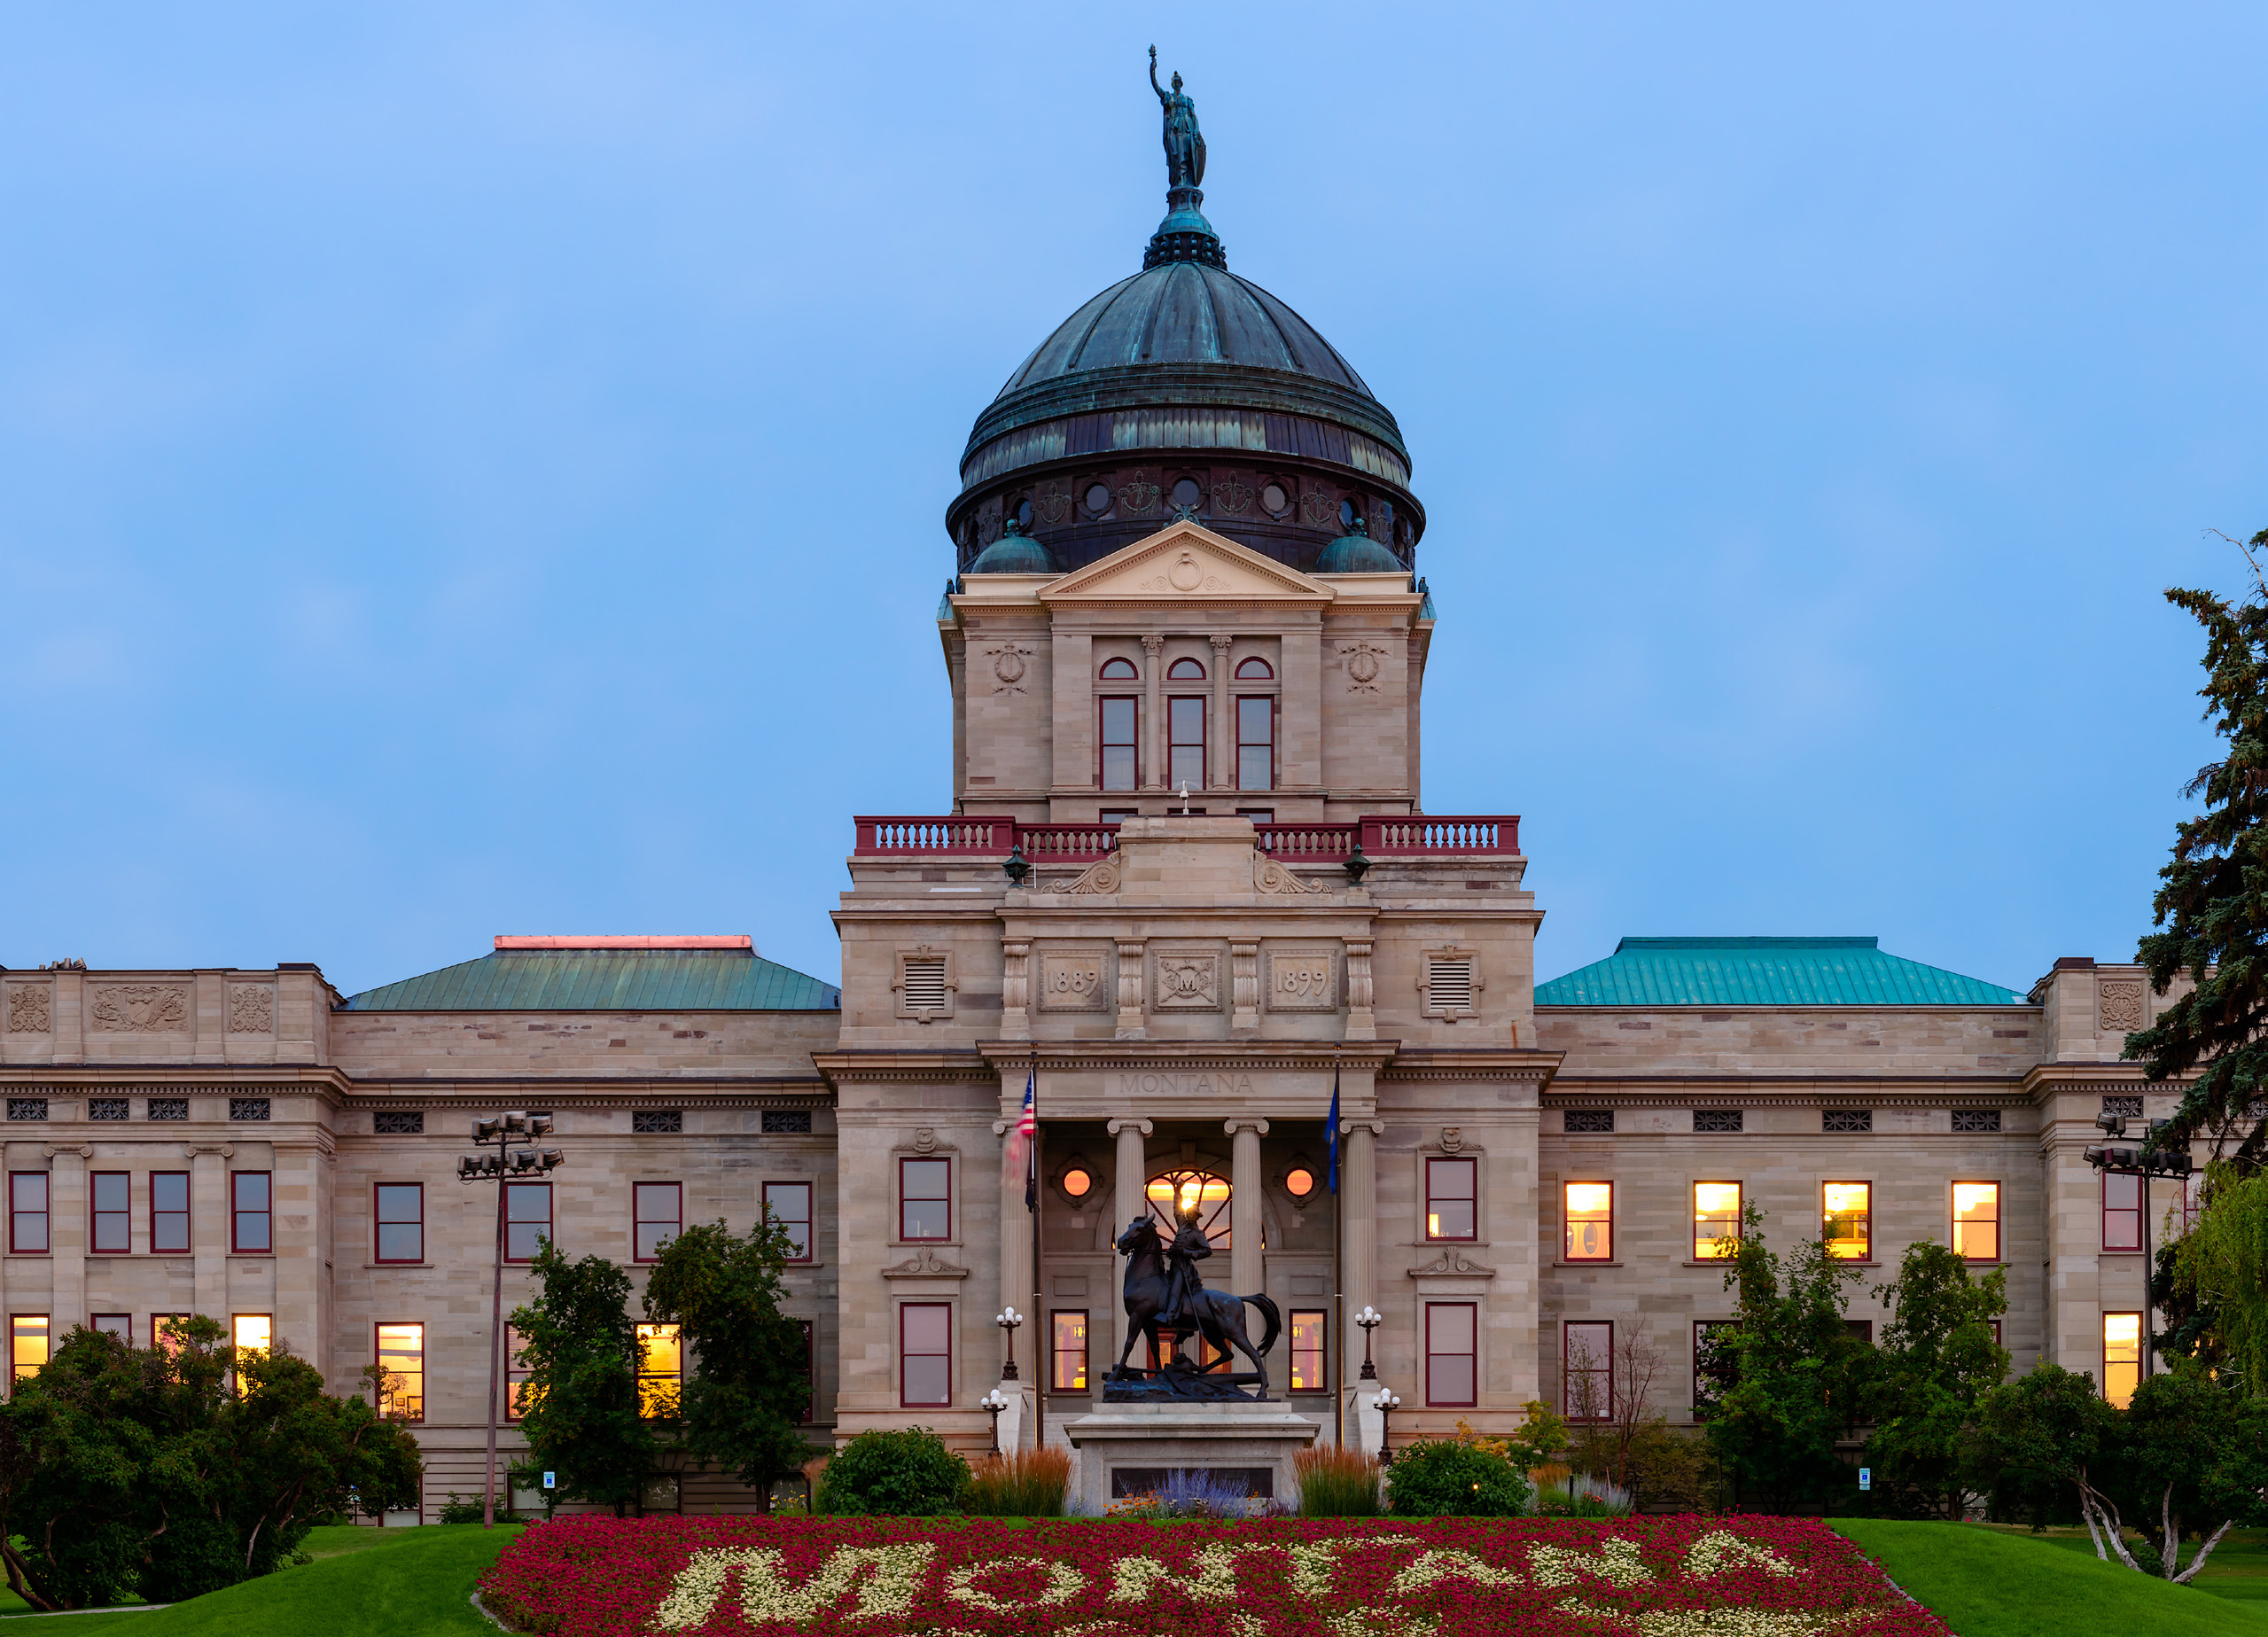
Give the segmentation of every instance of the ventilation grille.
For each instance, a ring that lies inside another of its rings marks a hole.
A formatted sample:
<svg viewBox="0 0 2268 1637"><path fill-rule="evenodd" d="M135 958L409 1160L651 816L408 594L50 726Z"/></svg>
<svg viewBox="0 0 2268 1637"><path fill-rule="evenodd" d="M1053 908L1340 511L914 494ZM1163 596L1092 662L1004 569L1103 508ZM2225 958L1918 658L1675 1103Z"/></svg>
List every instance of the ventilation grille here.
<svg viewBox="0 0 2268 1637"><path fill-rule="evenodd" d="M1712 1134L1738 1134L1744 1130L1744 1110L1695 1110L1693 1113L1693 1128L1695 1133Z"/></svg>
<svg viewBox="0 0 2268 1637"><path fill-rule="evenodd" d="M1469 958L1430 960L1428 963L1430 1009L1437 1013L1473 1009L1473 961Z"/></svg>
<svg viewBox="0 0 2268 1637"><path fill-rule="evenodd" d="M1822 1111L1822 1132L1828 1134L1859 1134L1871 1132L1873 1111L1869 1109L1828 1109Z"/></svg>
<svg viewBox="0 0 2268 1637"><path fill-rule="evenodd" d="M2140 1118L2143 1113L2143 1098L2139 1095L2105 1095L2102 1099L2101 1113L2131 1118Z"/></svg>
<svg viewBox="0 0 2268 1637"><path fill-rule="evenodd" d="M146 1103L146 1117L149 1120L165 1122L186 1122L189 1119L189 1099L185 1097L150 1097Z"/></svg>
<svg viewBox="0 0 2268 1637"><path fill-rule="evenodd" d="M377 1111L373 1117L373 1130L376 1134L423 1134L425 1113L421 1111Z"/></svg>
<svg viewBox="0 0 2268 1637"><path fill-rule="evenodd" d="M42 1097L9 1097L7 1101L7 1118L9 1121L43 1122L49 1119L48 1099Z"/></svg>
<svg viewBox="0 0 2268 1637"><path fill-rule="evenodd" d="M1563 1116L1563 1130L1569 1134L1611 1134L1615 1128L1613 1110L1568 1110Z"/></svg>
<svg viewBox="0 0 2268 1637"><path fill-rule="evenodd" d="M231 1121L264 1122L270 1120L270 1100L264 1097L230 1097L229 1117Z"/></svg>
<svg viewBox="0 0 2268 1637"><path fill-rule="evenodd" d="M129 1119L129 1100L123 1097L92 1097L88 1102L87 1117L90 1121L123 1122Z"/></svg>
<svg viewBox="0 0 2268 1637"><path fill-rule="evenodd" d="M2001 1111L1996 1110L1956 1110L1952 1113L1952 1130L1955 1133L1998 1134L2002 1130Z"/></svg>
<svg viewBox="0 0 2268 1637"><path fill-rule="evenodd" d="M635 1134L671 1134L682 1133L682 1111L633 1111L632 1130Z"/></svg>
<svg viewBox="0 0 2268 1637"><path fill-rule="evenodd" d="M761 1116L761 1132L767 1134L809 1134L813 1129L812 1113L807 1110L792 1111L764 1111Z"/></svg>
<svg viewBox="0 0 2268 1637"><path fill-rule="evenodd" d="M946 962L941 958L908 958L905 960L903 990L905 1008L910 1012L943 1011L946 1002Z"/></svg>

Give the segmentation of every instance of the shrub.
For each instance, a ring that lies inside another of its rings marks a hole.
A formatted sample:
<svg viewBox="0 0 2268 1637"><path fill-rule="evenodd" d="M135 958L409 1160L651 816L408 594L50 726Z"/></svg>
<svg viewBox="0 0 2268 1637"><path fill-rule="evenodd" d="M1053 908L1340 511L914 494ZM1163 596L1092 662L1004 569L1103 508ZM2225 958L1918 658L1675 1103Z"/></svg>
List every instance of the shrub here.
<svg viewBox="0 0 2268 1637"><path fill-rule="evenodd" d="M1294 1462L1298 1486L1298 1515L1305 1516L1376 1516L1381 1514L1380 1470L1374 1456L1343 1446L1319 1445L1297 1453Z"/></svg>
<svg viewBox="0 0 2268 1637"><path fill-rule="evenodd" d="M965 1510L974 1516L1035 1517L1063 1516L1071 1472L1070 1452L1054 1446L986 1457L974 1464Z"/></svg>
<svg viewBox="0 0 2268 1637"><path fill-rule="evenodd" d="M462 1499L452 1490L440 1509L438 1521L442 1524L479 1524L483 1522L486 1508L485 1495Z"/></svg>
<svg viewBox="0 0 2268 1637"><path fill-rule="evenodd" d="M1527 1478L1508 1457L1488 1446L1496 1440L1454 1438L1417 1440L1397 1454L1388 1474L1388 1496L1391 1514L1405 1516L1516 1516L1528 1510L1531 1493Z"/></svg>
<svg viewBox="0 0 2268 1637"><path fill-rule="evenodd" d="M935 1432L919 1427L896 1430L869 1430L857 1435L827 1463L821 1483L817 1509L830 1516L892 1515L924 1517L963 1511L970 1482L970 1468Z"/></svg>

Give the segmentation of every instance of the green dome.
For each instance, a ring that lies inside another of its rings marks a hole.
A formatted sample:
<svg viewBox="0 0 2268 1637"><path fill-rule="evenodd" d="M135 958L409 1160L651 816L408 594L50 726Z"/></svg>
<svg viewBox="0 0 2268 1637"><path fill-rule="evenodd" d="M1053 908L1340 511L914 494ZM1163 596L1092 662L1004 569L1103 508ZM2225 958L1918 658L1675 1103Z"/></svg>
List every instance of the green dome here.
<svg viewBox="0 0 2268 1637"><path fill-rule="evenodd" d="M1352 522L1352 532L1326 545L1317 558L1313 573L1321 574L1362 573L1404 573L1406 567L1390 550L1368 536L1366 521L1359 515Z"/></svg>
<svg viewBox="0 0 2268 1637"><path fill-rule="evenodd" d="M1023 535L1019 521L1010 517L1004 524L1003 534L978 555L967 572L975 574L1054 574L1058 572L1046 547L1037 540Z"/></svg>

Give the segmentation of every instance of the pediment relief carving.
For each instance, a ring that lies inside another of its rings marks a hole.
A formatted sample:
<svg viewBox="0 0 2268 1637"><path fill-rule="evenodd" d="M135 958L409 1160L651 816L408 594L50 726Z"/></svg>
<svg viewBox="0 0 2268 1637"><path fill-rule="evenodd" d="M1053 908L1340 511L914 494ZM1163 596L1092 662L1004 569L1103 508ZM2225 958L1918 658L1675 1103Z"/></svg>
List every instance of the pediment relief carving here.
<svg viewBox="0 0 2268 1637"><path fill-rule="evenodd" d="M1255 848L1253 855L1253 875L1255 890L1262 894L1281 895L1321 894L1328 890L1323 885L1307 882L1281 862Z"/></svg>
<svg viewBox="0 0 2268 1637"><path fill-rule="evenodd" d="M1178 521L1160 532L1053 582L1039 594L1044 603L1251 601L1328 603L1337 596L1332 588L1192 522Z"/></svg>
<svg viewBox="0 0 2268 1637"><path fill-rule="evenodd" d="M1473 1261L1452 1246L1446 1249L1432 1262L1410 1269L1409 1275L1414 1278L1438 1277L1493 1277L1497 1269Z"/></svg>
<svg viewBox="0 0 2268 1637"><path fill-rule="evenodd" d="M968 1277L971 1270L947 1262L938 1257L933 1250L924 1246L917 1254L900 1263L885 1267L881 1271L885 1279L916 1278L959 1279Z"/></svg>

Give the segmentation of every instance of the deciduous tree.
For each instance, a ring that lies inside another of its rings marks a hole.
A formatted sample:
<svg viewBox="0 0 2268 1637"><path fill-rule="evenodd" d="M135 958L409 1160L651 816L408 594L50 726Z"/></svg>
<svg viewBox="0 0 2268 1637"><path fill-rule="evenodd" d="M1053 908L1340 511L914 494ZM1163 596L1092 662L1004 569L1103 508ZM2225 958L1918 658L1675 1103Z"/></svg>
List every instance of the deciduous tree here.
<svg viewBox="0 0 2268 1637"><path fill-rule="evenodd" d="M519 1358L528 1375L522 1391L521 1424L534 1466L557 1472L557 1497L612 1507L618 1516L638 1506L659 1450L654 1426L641 1415L637 1380L643 1349L629 1311L630 1279L623 1268L596 1254L572 1263L547 1240L530 1266L540 1289L535 1300L510 1315L520 1337Z"/></svg>
<svg viewBox="0 0 2268 1637"><path fill-rule="evenodd" d="M2007 1378L2009 1356L1993 1338L1991 1324L2007 1312L2005 1272L1997 1269L1980 1280L1972 1278L1964 1261L1944 1246L1924 1240L1907 1247L1896 1279L1877 1288L1877 1296L1892 1312L1866 1382L1865 1413L1874 1428L1867 1450L1878 1507L1890 1512L1960 1520L1972 1497L1962 1458L1965 1437L1984 1396Z"/></svg>

